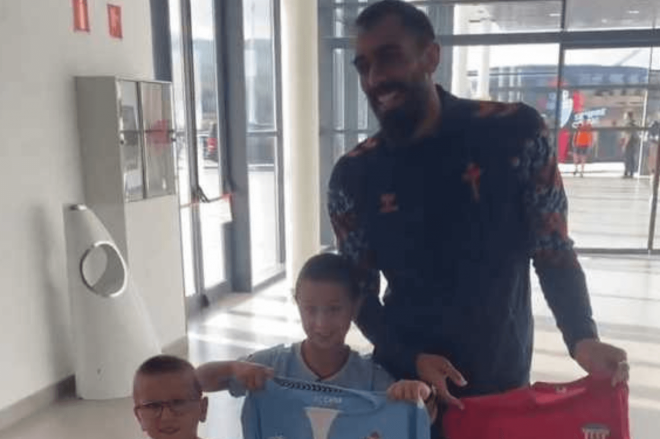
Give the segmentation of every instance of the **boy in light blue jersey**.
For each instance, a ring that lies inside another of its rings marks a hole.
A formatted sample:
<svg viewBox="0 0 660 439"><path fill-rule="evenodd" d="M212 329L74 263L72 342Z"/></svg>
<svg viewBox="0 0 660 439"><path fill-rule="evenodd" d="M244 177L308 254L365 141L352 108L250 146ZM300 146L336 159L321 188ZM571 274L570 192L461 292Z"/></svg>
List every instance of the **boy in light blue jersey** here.
<svg viewBox="0 0 660 439"><path fill-rule="evenodd" d="M435 410L432 389L424 382L404 380L396 382L387 372L368 357L362 356L346 345L345 339L353 319L357 314L360 300L358 287L351 273L350 265L341 257L330 253L313 256L301 270L296 284L295 295L306 337L304 341L287 346L281 345L252 354L243 361L215 362L206 363L197 369L197 375L205 392L229 390L233 396L241 396L250 391L263 389L267 380L275 376L328 384L351 389L375 392L386 392L391 399L414 402L429 401L431 413Z"/></svg>

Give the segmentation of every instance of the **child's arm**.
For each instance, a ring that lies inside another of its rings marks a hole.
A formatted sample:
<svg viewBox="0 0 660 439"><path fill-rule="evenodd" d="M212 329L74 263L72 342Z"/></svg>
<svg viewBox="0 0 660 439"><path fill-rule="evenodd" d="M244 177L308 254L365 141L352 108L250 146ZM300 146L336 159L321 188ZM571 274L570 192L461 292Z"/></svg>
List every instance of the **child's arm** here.
<svg viewBox="0 0 660 439"><path fill-rule="evenodd" d="M263 389L266 380L274 376L273 369L259 364L240 361L226 361L224 362L209 362L197 367L196 374L204 392L210 392L226 390L229 388L229 383L232 378L239 382L246 389L251 391Z"/></svg>
<svg viewBox="0 0 660 439"><path fill-rule="evenodd" d="M394 383L388 388L387 392L389 399L405 401L416 403L419 401L426 401L431 396L432 392L431 387L422 381L412 380L401 380Z"/></svg>
<svg viewBox="0 0 660 439"><path fill-rule="evenodd" d="M421 381L413 380L401 380L392 384L387 391L388 397L394 400L407 401L415 404L421 401L425 403L431 421L434 421L437 415L437 404L434 390L427 384Z"/></svg>

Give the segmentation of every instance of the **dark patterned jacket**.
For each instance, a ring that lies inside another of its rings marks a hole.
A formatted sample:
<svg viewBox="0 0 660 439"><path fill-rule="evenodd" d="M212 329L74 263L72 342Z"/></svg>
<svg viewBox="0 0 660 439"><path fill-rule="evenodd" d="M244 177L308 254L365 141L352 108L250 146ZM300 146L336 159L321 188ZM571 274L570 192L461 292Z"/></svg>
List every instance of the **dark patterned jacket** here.
<svg viewBox="0 0 660 439"><path fill-rule="evenodd" d="M329 209L340 252L352 261L365 298L356 323L375 347L374 355L397 379L415 377L415 358L422 352L446 356L470 383L465 389L450 388L457 396L502 392L528 383L532 356L533 326L530 292L530 260L534 264L542 289L571 353L579 339L597 337L584 276L567 233L567 202L553 147L547 141L548 132L538 113L526 105L462 100L438 88L442 104L442 118L435 135L405 147L391 145L381 134L374 135L340 159L334 169L329 186ZM381 271L389 286L381 303L379 296Z"/></svg>

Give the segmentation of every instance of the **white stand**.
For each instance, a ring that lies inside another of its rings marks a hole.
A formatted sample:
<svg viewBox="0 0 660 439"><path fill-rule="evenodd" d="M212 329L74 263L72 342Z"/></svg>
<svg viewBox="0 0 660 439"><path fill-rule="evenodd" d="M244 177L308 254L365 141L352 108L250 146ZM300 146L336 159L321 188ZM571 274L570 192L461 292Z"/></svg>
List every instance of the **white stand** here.
<svg viewBox="0 0 660 439"><path fill-rule="evenodd" d="M93 212L84 205L64 206L64 216L69 287L71 304L74 360L77 395L84 399L106 399L128 397L132 392L132 380L134 372L144 360L160 353L160 347L149 317L139 296L131 282L126 263L107 230Z"/></svg>

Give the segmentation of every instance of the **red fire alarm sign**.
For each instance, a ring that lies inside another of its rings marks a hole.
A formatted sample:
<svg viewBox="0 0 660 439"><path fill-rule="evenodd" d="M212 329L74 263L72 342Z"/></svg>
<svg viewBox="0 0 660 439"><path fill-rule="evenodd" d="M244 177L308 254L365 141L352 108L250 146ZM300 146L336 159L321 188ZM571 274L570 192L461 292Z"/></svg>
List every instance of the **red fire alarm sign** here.
<svg viewBox="0 0 660 439"><path fill-rule="evenodd" d="M88 4L87 0L72 0L74 25L74 30L80 32L90 32L90 25L88 8Z"/></svg>
<svg viewBox="0 0 660 439"><path fill-rule="evenodd" d="M111 37L119 39L123 39L121 8L120 6L108 4L108 9L109 31Z"/></svg>

